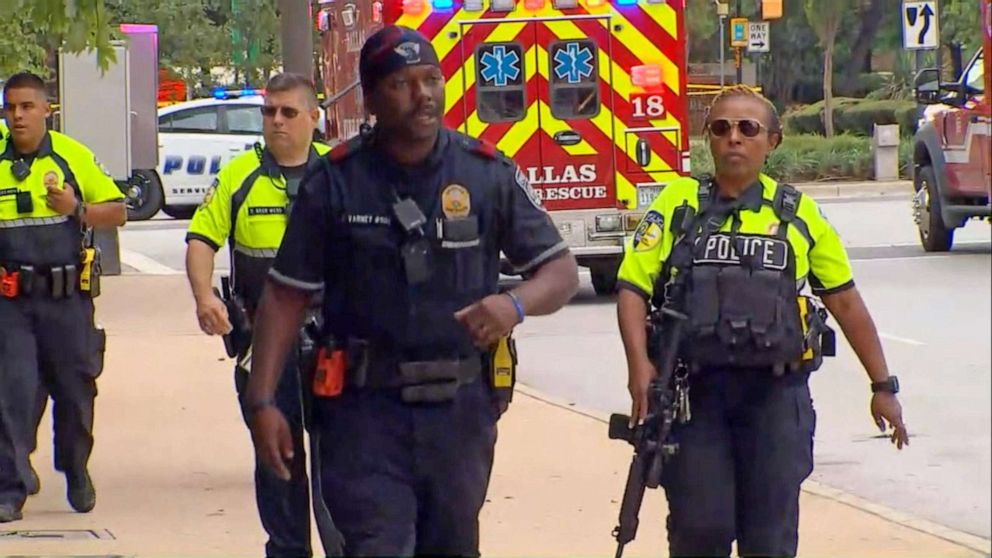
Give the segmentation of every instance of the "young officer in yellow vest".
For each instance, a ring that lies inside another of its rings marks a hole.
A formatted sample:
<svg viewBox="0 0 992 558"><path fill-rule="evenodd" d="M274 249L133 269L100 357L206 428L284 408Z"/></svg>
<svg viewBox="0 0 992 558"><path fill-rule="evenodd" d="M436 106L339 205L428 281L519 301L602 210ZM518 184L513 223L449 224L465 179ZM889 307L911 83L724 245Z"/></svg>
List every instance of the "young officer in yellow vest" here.
<svg viewBox="0 0 992 558"><path fill-rule="evenodd" d="M98 294L98 264L87 233L90 228L123 226L127 216L122 193L86 147L62 134L47 130L46 121L49 111L44 81L30 73L18 73L4 83L4 110L10 136L0 141L0 332L0 361L3 365L0 377L0 522L19 520L26 495L37 491L37 480L27 459L36 437L37 394L48 392L54 401L55 468L66 474L68 501L77 512L88 512L95 506L95 492L86 467L93 445L92 429L96 379L101 371L105 337L94 327L92 298Z"/></svg>
<svg viewBox="0 0 992 558"><path fill-rule="evenodd" d="M765 159L783 138L778 115L769 100L746 88L731 88L715 98L705 123L717 173L712 180L679 179L671 183L657 196L634 236L619 271L619 324L626 352L634 420L646 418L649 383L658 373L647 351L645 321L650 299L658 306L668 296L687 314L675 378L676 419L669 440L679 446L676 454L665 462L661 478L669 505L668 535L670 556L729 556L734 539L740 556L796 556L800 485L812 470L815 417L807 381L832 339L819 308L800 292L807 283L838 322L864 366L871 381L871 414L879 429L892 426L891 439L900 449L908 443L895 376L890 376L875 327L855 285L848 258L838 235L811 199L761 173ZM668 320L662 330L675 331Z"/></svg>
<svg viewBox="0 0 992 558"><path fill-rule="evenodd" d="M329 151L326 145L311 142L319 113L313 87L306 78L293 74L281 74L272 78L266 86L266 97L262 108L265 146L239 156L222 168L213 187L194 216L187 234L187 273L196 302L197 316L202 330L209 335L226 335L238 359L235 371L235 383L242 406L250 367L250 333L233 329L237 322L227 309L241 303L250 323L269 269L282 240L291 206L308 163ZM256 464L255 477L257 503L262 523L269 536L265 555L270 558L310 556L309 492L303 436L300 378L297 359L289 358L278 396L280 408L290 419L293 431L294 457L290 482L282 481L260 464ZM222 302L212 287L214 254L227 242L231 249L233 297L239 302ZM314 498L318 530L326 545L330 523L321 498Z"/></svg>

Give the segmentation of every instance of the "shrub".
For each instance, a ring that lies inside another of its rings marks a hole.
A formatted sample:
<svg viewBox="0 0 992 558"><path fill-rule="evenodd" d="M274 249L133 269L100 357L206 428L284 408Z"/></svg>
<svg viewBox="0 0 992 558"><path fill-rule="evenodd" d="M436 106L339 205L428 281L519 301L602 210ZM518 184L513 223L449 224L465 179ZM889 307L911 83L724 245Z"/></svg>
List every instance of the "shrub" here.
<svg viewBox="0 0 992 558"><path fill-rule="evenodd" d="M842 134L830 139L817 135L801 135L786 137L781 146L771 153L764 167L764 172L777 180L785 182L802 182L822 180L844 180L859 181L872 179L873 173L870 140L864 137ZM690 144L693 175L714 174L714 164L706 141L702 139L692 139ZM912 139L903 137L899 146L900 177L908 180L912 175Z"/></svg>
<svg viewBox="0 0 992 558"><path fill-rule="evenodd" d="M870 137L875 124L899 124L901 135L912 135L915 131L915 114L916 106L913 101L839 98L835 98L834 111L834 125L836 134L849 134ZM783 118L786 134L825 134L822 120L822 114L824 103L820 101L789 113Z"/></svg>

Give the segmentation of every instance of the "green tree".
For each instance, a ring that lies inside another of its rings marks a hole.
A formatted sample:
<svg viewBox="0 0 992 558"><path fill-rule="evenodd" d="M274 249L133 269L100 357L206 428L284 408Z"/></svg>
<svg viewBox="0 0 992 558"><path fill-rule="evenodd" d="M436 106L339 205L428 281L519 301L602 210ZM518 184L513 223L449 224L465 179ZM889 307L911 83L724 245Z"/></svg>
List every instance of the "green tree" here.
<svg viewBox="0 0 992 558"><path fill-rule="evenodd" d="M47 52L33 23L23 12L15 12L0 18L0 76L8 76L19 71L28 70L47 78L50 72L46 65Z"/></svg>
<svg viewBox="0 0 992 558"><path fill-rule="evenodd" d="M221 13L225 20L231 39L231 59L237 68L240 82L248 86L262 86L281 61L281 48L279 32L279 25L275 9L275 0L230 0L230 4L222 7Z"/></svg>
<svg viewBox="0 0 992 558"><path fill-rule="evenodd" d="M824 105L824 127L827 138L834 135L832 97L833 69L833 58L837 36L844 13L852 8L852 3L857 0L834 0L830 2L824 2L820 0L806 0L804 8L807 19L819 38L819 43L823 51L823 83Z"/></svg>
<svg viewBox="0 0 992 558"><path fill-rule="evenodd" d="M109 63L114 60L114 53L110 43L111 37L109 18L103 0L0 0L1 12L6 19L11 14L22 13L33 29L44 33L51 44L59 44L69 52L79 52L90 49L95 49L101 67L106 68Z"/></svg>
<svg viewBox="0 0 992 558"><path fill-rule="evenodd" d="M157 25L160 67L170 70L186 82L188 87L203 90L213 85L209 69L218 66L228 66L230 62L230 40L226 26L210 16L216 14L217 3L209 0L158 0L154 2L137 2L133 0L105 0L114 24L129 23L152 24Z"/></svg>

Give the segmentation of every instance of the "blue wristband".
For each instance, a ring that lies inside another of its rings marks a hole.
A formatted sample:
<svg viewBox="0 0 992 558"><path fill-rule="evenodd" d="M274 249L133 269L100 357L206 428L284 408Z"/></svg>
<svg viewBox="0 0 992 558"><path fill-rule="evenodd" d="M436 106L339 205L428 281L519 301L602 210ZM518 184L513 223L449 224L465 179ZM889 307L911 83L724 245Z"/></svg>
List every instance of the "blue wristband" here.
<svg viewBox="0 0 992 558"><path fill-rule="evenodd" d="M510 298L516 311L517 315L517 322L518 324L523 322L525 318L525 313L523 308L517 296L511 291L506 291L506 295Z"/></svg>

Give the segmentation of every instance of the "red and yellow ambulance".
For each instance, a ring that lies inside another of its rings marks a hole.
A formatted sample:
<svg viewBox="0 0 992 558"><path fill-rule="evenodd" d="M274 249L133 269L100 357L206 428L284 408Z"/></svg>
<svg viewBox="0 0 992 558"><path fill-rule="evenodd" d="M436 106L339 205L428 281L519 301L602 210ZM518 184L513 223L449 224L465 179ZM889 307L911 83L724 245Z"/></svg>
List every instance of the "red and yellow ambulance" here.
<svg viewBox="0 0 992 558"><path fill-rule="evenodd" d="M625 238L632 234L642 214L663 185L690 172L685 61L685 0L339 0L323 0L323 25L345 35L348 23L354 35L366 35L367 28L393 23L417 29L431 40L439 55L446 80L445 122L448 126L490 142L522 167L581 265L589 267L597 293L612 292ZM346 49L325 53L325 66L330 68ZM353 72L356 64L341 65L343 69Z"/></svg>

